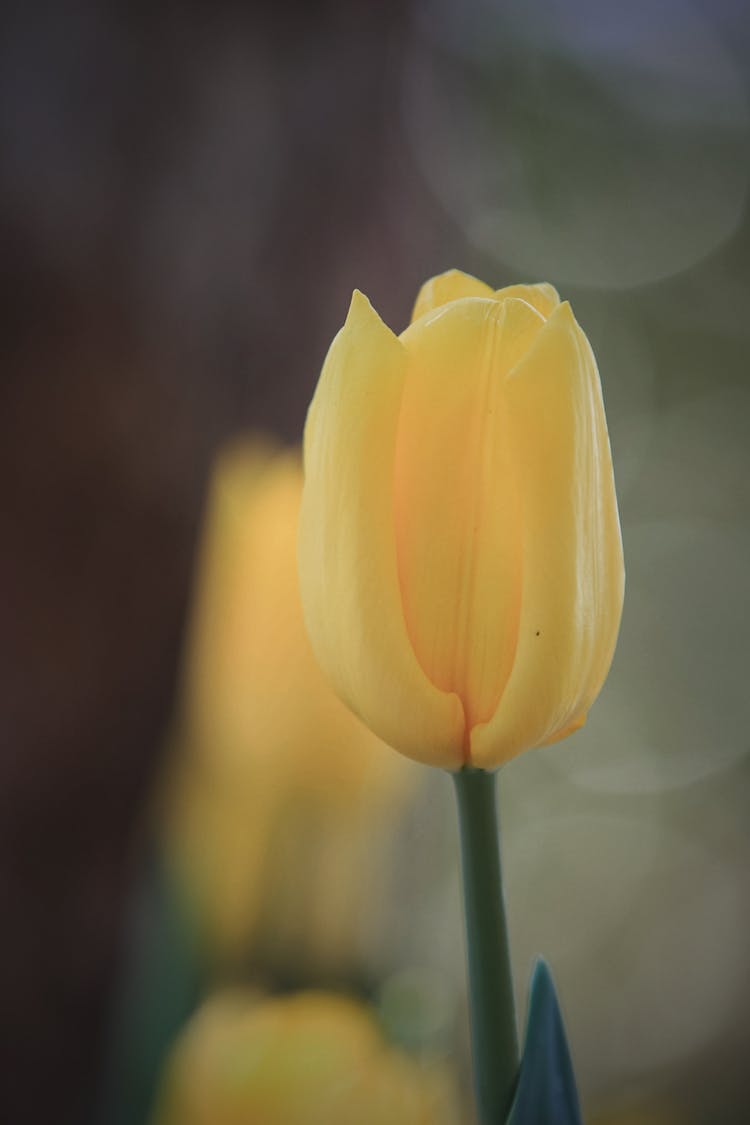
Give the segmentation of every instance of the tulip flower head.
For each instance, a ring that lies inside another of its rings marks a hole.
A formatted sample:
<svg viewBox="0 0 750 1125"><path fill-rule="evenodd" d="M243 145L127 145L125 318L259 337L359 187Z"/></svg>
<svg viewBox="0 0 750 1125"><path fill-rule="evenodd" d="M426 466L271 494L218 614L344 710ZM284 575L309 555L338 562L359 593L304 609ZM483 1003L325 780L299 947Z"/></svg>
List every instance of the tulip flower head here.
<svg viewBox="0 0 750 1125"><path fill-rule="evenodd" d="M476 279L454 270L426 282L419 294L410 326L398 338L385 326L362 293L355 291L346 323L332 343L308 414L304 446L305 476L298 545L301 593L306 623L316 657L341 698L381 739L411 758L449 768L494 768L526 749L558 740L581 726L608 673L620 623L624 584L623 554L608 435L597 366L590 346L570 308L548 284L509 287L496 292Z"/></svg>
<svg viewBox="0 0 750 1125"><path fill-rule="evenodd" d="M455 1092L451 1074L442 1067L423 1065L387 1044L366 1007L352 999L316 991L261 1000L239 990L216 994L199 1009L177 1041L167 1065L153 1121L154 1125L377 1125L446 1125L457 1120Z"/></svg>

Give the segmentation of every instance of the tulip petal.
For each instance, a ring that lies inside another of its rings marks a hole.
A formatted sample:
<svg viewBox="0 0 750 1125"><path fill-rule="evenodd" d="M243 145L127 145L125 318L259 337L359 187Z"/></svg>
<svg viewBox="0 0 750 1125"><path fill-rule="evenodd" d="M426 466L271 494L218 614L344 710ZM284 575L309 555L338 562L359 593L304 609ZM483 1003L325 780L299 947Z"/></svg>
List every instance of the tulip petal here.
<svg viewBox="0 0 750 1125"><path fill-rule="evenodd" d="M622 548L607 429L597 368L588 342L566 302L552 315L529 353L506 381L513 463L523 491L521 522L523 581L518 642L513 670L494 716L471 733L471 762L485 769L499 764L525 749L552 741L580 725L600 689L611 662L620 621L624 583Z"/></svg>
<svg viewBox="0 0 750 1125"><path fill-rule="evenodd" d="M546 282L532 285L514 285L495 291L494 296L498 301L511 297L523 300L530 304L546 319L553 313L560 303L559 295L554 287Z"/></svg>
<svg viewBox="0 0 750 1125"><path fill-rule="evenodd" d="M452 301L468 297L478 297L489 298L493 296L493 288L474 277L458 270L453 269L431 278L422 285L416 300L411 319L412 323L428 312L432 311Z"/></svg>
<svg viewBox="0 0 750 1125"><path fill-rule="evenodd" d="M330 348L308 416L305 432L305 480L299 528L300 588L307 627L316 656L340 696L378 736L411 758L453 768L461 765L465 723L460 701L431 684L414 655L404 621L398 575L393 512L393 480L396 437L407 363L406 351L361 293L355 292L347 320Z"/></svg>
<svg viewBox="0 0 750 1125"><path fill-rule="evenodd" d="M455 691L463 703L468 728L492 717L512 668L519 620L522 567L517 485L511 455L509 417L503 400L506 376L544 328L544 320L525 300L468 299L455 301L414 323L401 337L411 360L402 401L396 456L395 510L398 557L404 613L413 648L430 680L445 691Z"/></svg>

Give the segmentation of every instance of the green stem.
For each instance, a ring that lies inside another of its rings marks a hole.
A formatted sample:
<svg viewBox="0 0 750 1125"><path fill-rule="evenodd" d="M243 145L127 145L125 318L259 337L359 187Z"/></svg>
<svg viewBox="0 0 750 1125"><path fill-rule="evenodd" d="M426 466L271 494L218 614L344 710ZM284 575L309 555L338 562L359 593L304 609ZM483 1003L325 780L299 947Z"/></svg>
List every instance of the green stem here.
<svg viewBox="0 0 750 1125"><path fill-rule="evenodd" d="M453 774L458 808L467 944L469 995L474 1081L480 1125L503 1125L510 1109L518 1075L519 1056L508 941L502 885L494 773L467 767Z"/></svg>

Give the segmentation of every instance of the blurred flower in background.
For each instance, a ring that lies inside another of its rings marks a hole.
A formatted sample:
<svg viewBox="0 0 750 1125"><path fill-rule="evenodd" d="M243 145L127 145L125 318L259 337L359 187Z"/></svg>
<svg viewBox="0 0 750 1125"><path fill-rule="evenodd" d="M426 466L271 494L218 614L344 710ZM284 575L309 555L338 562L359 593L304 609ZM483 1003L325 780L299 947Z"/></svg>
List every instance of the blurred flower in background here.
<svg viewBox="0 0 750 1125"><path fill-rule="evenodd" d="M233 441L218 457L208 493L177 706L156 812L156 853L144 880L144 925L137 935L115 1026L106 1125L139 1125L151 1102L165 1050L182 1022L213 981L249 981L267 987L311 987L323 981L343 983L362 994L378 993L405 961L398 951L398 914L403 908L394 874L410 810L420 800L421 770L384 747L335 697L314 660L303 625L298 588L296 548L303 475L299 453L256 436ZM398 976L382 993L386 1025L401 1042L444 1049L456 1007L442 982L433 982L431 998L412 988L408 1013L397 1002L406 994ZM435 878L433 861L415 868L427 884Z"/></svg>
<svg viewBox="0 0 750 1125"><path fill-rule="evenodd" d="M303 475L298 454L258 440L237 441L219 457L210 490L186 652L179 714L174 733L172 770L166 782L165 846L168 866L185 891L210 959L229 965L244 962L305 980L318 973L339 978L364 971L387 919L387 869L395 826L421 776L416 766L396 759L336 698L316 664L303 626L297 580L296 541Z"/></svg>
<svg viewBox="0 0 750 1125"><path fill-rule="evenodd" d="M166 1074L152 1125L284 1125L409 1125L456 1125L461 1118L450 1074L442 1065L420 1064L388 1046L366 1007L343 997L316 991L266 1000L236 991L215 996L196 1014L176 1044Z"/></svg>

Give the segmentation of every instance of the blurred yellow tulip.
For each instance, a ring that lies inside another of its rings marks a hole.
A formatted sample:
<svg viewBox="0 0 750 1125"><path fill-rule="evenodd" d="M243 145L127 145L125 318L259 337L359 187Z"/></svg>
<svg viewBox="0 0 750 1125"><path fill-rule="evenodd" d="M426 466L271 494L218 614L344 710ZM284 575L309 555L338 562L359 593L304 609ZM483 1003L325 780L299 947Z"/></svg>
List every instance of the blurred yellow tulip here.
<svg viewBox="0 0 750 1125"><path fill-rule="evenodd" d="M194 1017L175 1046L165 1072L153 1125L356 1125L457 1125L455 1090L443 1066L421 1064L387 1045L365 1007L344 997L313 992L260 1001L243 992L229 992L210 999Z"/></svg>
<svg viewBox="0 0 750 1125"><path fill-rule="evenodd" d="M477 280L453 270L426 283L417 300L411 325L398 338L384 325L363 295L355 291L346 323L330 346L305 429L305 481L299 535L300 584L306 623L317 658L341 698L386 742L413 759L451 768L494 768L527 748L555 741L581 726L609 670L620 622L624 583L622 547L607 427L595 358L569 307L549 285L515 286L495 292Z"/></svg>
<svg viewBox="0 0 750 1125"><path fill-rule="evenodd" d="M372 880L378 840L387 834L400 799L411 793L417 770L395 767L374 735L345 708L328 686L313 657L302 621L295 549L302 480L299 455L249 440L229 448L218 461L210 493L184 670L176 768L167 785L166 850L171 867L190 895L211 946L221 958L237 959L267 936L276 956L305 954L328 965L351 953L367 902L378 908L372 882L367 901L361 889L368 877Z"/></svg>

